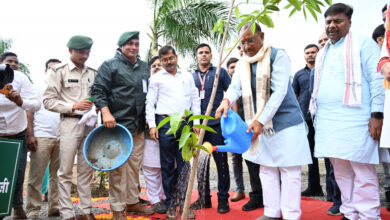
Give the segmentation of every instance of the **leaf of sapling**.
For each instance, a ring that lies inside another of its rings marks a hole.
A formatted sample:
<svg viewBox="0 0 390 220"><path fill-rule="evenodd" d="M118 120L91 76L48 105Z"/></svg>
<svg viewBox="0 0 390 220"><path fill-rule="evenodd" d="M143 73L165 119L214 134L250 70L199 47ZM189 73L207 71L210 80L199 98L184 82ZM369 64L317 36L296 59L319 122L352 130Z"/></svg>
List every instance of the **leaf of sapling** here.
<svg viewBox="0 0 390 220"><path fill-rule="evenodd" d="M268 5L266 4L270 1L268 0L263 0L263 5Z"/></svg>
<svg viewBox="0 0 390 220"><path fill-rule="evenodd" d="M205 152L210 154L209 150L205 147L202 145L195 145L196 148L199 148L205 151Z"/></svg>
<svg viewBox="0 0 390 220"><path fill-rule="evenodd" d="M186 109L185 112L185 117L190 117L188 116L192 115L192 111Z"/></svg>
<svg viewBox="0 0 390 220"><path fill-rule="evenodd" d="M169 117L165 117L162 121L161 120L157 127L157 130L163 126L170 121L171 116L167 116Z"/></svg>
<svg viewBox="0 0 390 220"><path fill-rule="evenodd" d="M167 134L173 134L173 132L171 128L169 128L167 132L165 134L169 135Z"/></svg>
<svg viewBox="0 0 390 220"><path fill-rule="evenodd" d="M190 117L188 121L189 122L194 121L192 120L202 119L206 119L211 120L215 119L214 117L205 115L194 115Z"/></svg>
<svg viewBox="0 0 390 220"><path fill-rule="evenodd" d="M187 141L191 135L192 132L184 132L186 133L182 133L179 141L179 149L183 148L186 144L187 142Z"/></svg>
<svg viewBox="0 0 390 220"><path fill-rule="evenodd" d="M177 113L176 113L171 116L170 125L173 133L176 138L176 133L180 126L182 118L181 114Z"/></svg>
<svg viewBox="0 0 390 220"><path fill-rule="evenodd" d="M296 8L294 9L301 10L301 2L298 0L287 0Z"/></svg>
<svg viewBox="0 0 390 220"><path fill-rule="evenodd" d="M252 34L255 34L256 24L255 22L252 22L251 26L251 30Z"/></svg>
<svg viewBox="0 0 390 220"><path fill-rule="evenodd" d="M309 6L308 4L307 7L307 8L317 22L318 20L318 19L315 11L310 7Z"/></svg>
<svg viewBox="0 0 390 220"><path fill-rule="evenodd" d="M274 11L280 11L280 10L277 6L273 5L268 5L264 8L267 9Z"/></svg>
<svg viewBox="0 0 390 220"><path fill-rule="evenodd" d="M193 128L200 128L210 132L217 133L214 129L208 126L202 125L194 125Z"/></svg>
<svg viewBox="0 0 390 220"><path fill-rule="evenodd" d="M234 9L235 17L238 18L239 18L239 10L238 6L239 5L235 6L235 11Z"/></svg>

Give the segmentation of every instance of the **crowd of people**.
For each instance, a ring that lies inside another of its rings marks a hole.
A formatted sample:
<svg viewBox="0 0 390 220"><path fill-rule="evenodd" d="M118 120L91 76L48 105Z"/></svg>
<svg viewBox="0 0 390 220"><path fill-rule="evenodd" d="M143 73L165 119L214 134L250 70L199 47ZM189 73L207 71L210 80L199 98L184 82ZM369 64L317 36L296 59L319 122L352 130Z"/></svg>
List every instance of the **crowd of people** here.
<svg viewBox="0 0 390 220"><path fill-rule="evenodd" d="M224 144L219 118L225 117L229 108L237 112L248 125L248 132L253 130L253 139L249 150L243 154L232 154L232 164L236 191L230 202L239 201L246 197L243 177L243 158L248 168L250 185L249 201L242 207L242 211L251 211L264 207L264 215L257 220L301 219L301 196L324 196L320 180L318 158L325 158L326 176L326 200L334 202L327 214L341 216L343 220L380 219L380 205L379 183L375 165L383 162L387 208L390 212L389 138L389 121L390 61L384 25L378 25L370 39L354 35L351 31L353 8L338 2L325 11L325 32L319 37L318 44L309 44L304 49L305 67L297 72L291 82L291 62L285 50L272 46L258 23L253 33L250 22L239 29L241 59L230 58L219 74L217 91L211 113L216 118L207 124L218 133L206 132L204 139L214 145ZM109 201L114 220L126 220L126 212L144 215L165 214L167 219L177 219L183 212L185 193L177 190L178 185L186 185L188 180L178 180L180 173L189 162L183 160L178 141L183 125L178 130L176 136L171 133L169 122L157 130L157 125L168 116L190 110L193 115L205 114L210 100L217 69L212 63L212 50L208 44L201 43L194 49L198 66L191 74L178 68L178 55L172 46L163 46L147 64L139 58L139 31L129 31L119 37L115 56L105 62L96 70L86 65L93 43L91 37L76 35L67 42L70 58L66 63L54 58L45 63L46 87L33 86L19 68L17 55L8 51L1 55L1 63L10 65L14 72L14 79L9 95L0 94L0 138L18 139L23 141L13 203L13 219L37 219L42 205L42 187L45 171L49 180L47 217L88 220L95 219L92 213L91 190L93 170L84 160L83 145L86 137L96 125L96 119L84 120L91 113L101 112L103 125L110 129L121 123L132 133L134 143L132 154L125 164L109 173ZM227 153L212 152L218 175L217 212L222 214L230 212L229 199L230 179ZM196 218L194 210L212 208L210 189L209 171L206 167L205 189L199 190L199 197L190 207L188 218ZM76 217L71 197L73 169L77 155L77 189L80 200L78 207L80 215ZM30 151L30 164L25 212L23 198L23 185L28 151ZM149 202L140 198L140 174L141 166L146 185ZM308 188L301 192L301 168L308 164ZM385 5L382 11L386 23L387 9ZM201 124L200 120L193 120L191 124ZM201 131L197 128L192 128L196 134Z"/></svg>

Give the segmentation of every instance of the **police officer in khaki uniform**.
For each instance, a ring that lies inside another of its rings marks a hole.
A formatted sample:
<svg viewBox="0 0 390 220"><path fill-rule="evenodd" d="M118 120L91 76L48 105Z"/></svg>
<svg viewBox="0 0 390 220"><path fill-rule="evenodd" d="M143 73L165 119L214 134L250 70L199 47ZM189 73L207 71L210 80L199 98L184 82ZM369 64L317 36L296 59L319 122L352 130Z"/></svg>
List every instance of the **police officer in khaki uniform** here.
<svg viewBox="0 0 390 220"><path fill-rule="evenodd" d="M87 220L91 219L95 219L91 213L92 209L91 198L91 190L90 186L93 178L93 171L84 160L82 149L85 138L93 128L82 125L77 124L84 113L88 112L92 107L93 103L87 99L89 98L89 92L97 73L96 70L86 66L85 63L88 58L93 41L89 37L77 35L72 37L67 44L70 55L70 61L55 66L49 70L47 81L47 88L44 94L43 102L46 109L56 112L61 113L59 128L60 140L60 167L58 172L59 192L59 206L62 219L76 219L72 208L71 189L73 172L72 172L75 156L77 153L77 188L80 199L79 208L83 216L78 216L77 219Z"/></svg>

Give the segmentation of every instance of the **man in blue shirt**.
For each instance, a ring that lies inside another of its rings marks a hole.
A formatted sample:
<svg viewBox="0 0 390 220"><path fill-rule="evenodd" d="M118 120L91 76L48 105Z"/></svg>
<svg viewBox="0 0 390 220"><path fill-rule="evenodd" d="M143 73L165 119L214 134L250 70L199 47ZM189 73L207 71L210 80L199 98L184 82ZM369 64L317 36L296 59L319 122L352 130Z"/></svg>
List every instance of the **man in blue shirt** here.
<svg viewBox="0 0 390 220"><path fill-rule="evenodd" d="M205 114L211 96L217 67L213 66L211 63L212 55L210 45L202 43L197 46L196 51L197 60L199 65L195 72L193 74L195 84L199 91L199 96L201 100L201 114ZM213 152L213 157L217 167L218 175L218 213L225 213L230 211L228 202L230 183L229 170L227 160L227 153L223 152ZM217 90L212 110L210 115L214 116L215 112L223 98L224 93L230 85L231 79L225 69L221 68ZM200 198L190 206L195 210L205 208L211 208L211 201L209 177L209 165L206 169L206 183L204 196L200 189L199 193ZM224 137L223 139L219 120L211 120L207 123L218 133L206 132L204 137L204 141L207 141L214 145L224 145Z"/></svg>

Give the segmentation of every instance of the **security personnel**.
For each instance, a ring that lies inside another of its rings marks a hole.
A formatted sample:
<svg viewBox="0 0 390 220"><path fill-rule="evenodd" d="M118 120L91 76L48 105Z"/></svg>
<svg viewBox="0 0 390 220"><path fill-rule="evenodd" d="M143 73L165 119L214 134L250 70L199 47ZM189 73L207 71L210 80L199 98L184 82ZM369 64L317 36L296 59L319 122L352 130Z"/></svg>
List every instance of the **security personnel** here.
<svg viewBox="0 0 390 220"><path fill-rule="evenodd" d="M65 63L56 65L49 70L47 81L47 88L44 94L43 102L46 109L60 113L59 135L60 141L60 167L58 172L59 192L59 206L62 219L76 219L72 208L71 189L73 172L72 172L75 156L77 153L77 188L80 199L79 208L83 216L78 216L77 219L87 220L91 219L95 219L91 213L92 209L91 198L91 190L90 186L93 176L93 171L84 160L82 149L85 138L93 128L82 125L77 124L84 113L88 112L92 107L93 103L88 100L90 88L92 85L97 72L93 69L85 65L89 55L93 42L91 38L84 36L76 35L71 38L67 44L70 55L70 61Z"/></svg>
<svg viewBox="0 0 390 220"><path fill-rule="evenodd" d="M132 153L126 164L117 169L109 172L109 183L110 205L113 212L113 220L126 220L125 211L138 214L153 214L154 211L140 202L139 197L139 171L143 157L144 145L145 115L145 105L147 89L147 84L150 74L150 70L148 64L138 58L139 49L139 31L124 32L120 37L117 43L119 47L116 52L115 57L106 61L99 67L97 76L91 92L96 107L102 112L102 117L104 126L110 128L115 127L117 122L123 125L132 133L134 143Z"/></svg>

